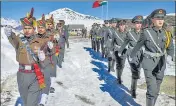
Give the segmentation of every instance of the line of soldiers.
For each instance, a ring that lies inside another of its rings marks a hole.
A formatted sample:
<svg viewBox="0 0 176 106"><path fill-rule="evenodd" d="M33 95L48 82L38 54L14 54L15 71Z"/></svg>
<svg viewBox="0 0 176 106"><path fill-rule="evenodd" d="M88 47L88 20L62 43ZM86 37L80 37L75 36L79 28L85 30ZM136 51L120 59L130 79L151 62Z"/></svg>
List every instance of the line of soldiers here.
<svg viewBox="0 0 176 106"><path fill-rule="evenodd" d="M23 106L45 106L49 93L54 93L55 90L53 84L55 83L57 74L56 75L57 66L62 67L62 63L64 59L65 43L69 48L68 35L68 31L66 26L64 20L59 20L59 24L58 22L55 30L55 28L53 16L46 20L44 14L41 19L42 20L36 20L36 19L33 15L34 9L32 8L30 13L28 13L26 17L20 19L23 29L23 33L19 32L18 34L13 31L14 29L7 27L3 30L8 38L9 41L15 49L16 53L16 59L19 64L19 69L17 73L17 79L20 96L22 98ZM37 27L37 32L35 32L35 31Z"/></svg>
<svg viewBox="0 0 176 106"><path fill-rule="evenodd" d="M126 21L122 19L118 20L114 18L110 20L105 20L102 28L99 28L99 25L95 23L90 31L92 47L95 51L99 52L99 46L101 43L102 49L102 57L106 57L108 60L108 72L113 71L114 73L114 66L116 62L117 83L122 85L122 80L121 76L124 69L126 57L128 61L131 69L132 76L131 89L131 97L136 98L137 81L140 77L140 72L141 68L143 68L145 76L147 86L146 101L146 106L154 106L156 102L160 90L160 86L163 80L164 75L164 71L166 68L166 59L167 55L170 60L175 62L173 40L171 32L167 28L164 19L166 15L166 11L163 9L155 9L144 21L143 16L139 15L134 17L131 22L133 23L134 28L128 29L126 25ZM99 41L99 36L101 38Z"/></svg>

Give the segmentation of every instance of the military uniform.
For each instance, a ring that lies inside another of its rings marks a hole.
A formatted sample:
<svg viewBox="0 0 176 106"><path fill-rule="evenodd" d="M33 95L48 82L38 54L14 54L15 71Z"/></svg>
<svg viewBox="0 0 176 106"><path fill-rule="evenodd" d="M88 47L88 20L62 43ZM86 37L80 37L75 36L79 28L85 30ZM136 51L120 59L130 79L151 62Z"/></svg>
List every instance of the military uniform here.
<svg viewBox="0 0 176 106"><path fill-rule="evenodd" d="M96 50L96 24L94 23L91 30L90 29L91 40L92 44L91 42L92 46L92 49L95 50Z"/></svg>
<svg viewBox="0 0 176 106"><path fill-rule="evenodd" d="M64 27L65 22L62 20L60 20L61 25L62 23L62 28L61 29L57 29L58 33L60 37L58 42L60 46L60 51L58 59L58 63L56 63L60 66L58 67L62 67L62 63L64 60L65 46L65 42L67 45L67 47L69 47L68 36L69 36L68 33L68 29L67 29L65 25Z"/></svg>
<svg viewBox="0 0 176 106"><path fill-rule="evenodd" d="M93 41L92 37L93 33L93 26L94 28L93 24L92 27L89 33L89 39L91 39L91 47L93 50Z"/></svg>
<svg viewBox="0 0 176 106"><path fill-rule="evenodd" d="M153 28L148 28L144 29L136 45L132 51L130 57L130 61L134 61L133 60L132 58L136 56L136 54L142 46L144 46L142 66L143 67L147 85L146 101L146 105L149 106L154 106L160 90L160 86L162 82L164 75L164 71L166 68L166 54L167 54L173 57L174 52L174 48L172 39L170 37L166 37L166 34L164 29L162 28L160 29L155 26L151 27ZM151 15L151 18L155 18L164 20L164 16L166 15L166 11L162 9L158 9L154 11L153 11ZM166 42L168 38L170 38L170 42L168 45L168 47L166 47Z"/></svg>
<svg viewBox="0 0 176 106"><path fill-rule="evenodd" d="M50 59L53 63L52 66L52 70L50 70L51 85L50 86L50 93L54 93L55 89L54 90L54 85L56 78L57 74L56 70L57 72L57 65L56 67L57 63L58 52L59 46L57 40L55 37L57 33L55 29L54 28L54 22L53 15L48 19L46 19L46 25L49 23L53 25L53 28L47 28L46 35L47 35L53 40L51 40L54 45L53 49L52 50L52 57L51 55Z"/></svg>
<svg viewBox="0 0 176 106"><path fill-rule="evenodd" d="M101 32L101 28L99 24L98 24L95 30L96 35L95 33L96 39L96 50L98 53L100 49L101 39L102 39Z"/></svg>
<svg viewBox="0 0 176 106"><path fill-rule="evenodd" d="M124 42L120 48L119 50L120 54L125 48L126 50L126 46L128 45L128 49L127 54L128 61L130 65L132 74L131 92L131 94L135 99L136 97L137 81L137 79L141 78L140 77L140 71L142 66L141 64L142 58L141 53L142 55L142 50L141 50L136 53L135 62L130 62L129 60L129 56L132 49L133 49L141 34L141 30L140 29L137 33L136 29L132 29L132 30L128 32L125 38ZM140 16L136 16L132 19L132 23L136 24L134 23L138 22L136 23L141 23L142 25L143 17L139 15Z"/></svg>
<svg viewBox="0 0 176 106"><path fill-rule="evenodd" d="M114 64L115 60L114 59L113 46L113 42L114 36L113 38L114 32L112 29L113 28L108 27L110 28L106 28L108 29L106 30L104 35L105 41L105 47L106 51L105 49L106 53L105 54L108 59L108 72L113 71L114 71ZM111 25L112 20L110 20L109 22Z"/></svg>
<svg viewBox="0 0 176 106"><path fill-rule="evenodd" d="M116 72L119 84L121 84L121 76L124 68L126 57L126 55L127 51L126 53L127 49L126 48L124 49L121 56L118 55L118 51L121 46L124 42L126 35L126 31L122 32L119 30L118 32L117 28L113 28L114 32L114 38L113 43L114 47L112 48L114 48L114 52L116 63ZM118 21L118 24L124 24L126 23L125 20L122 20Z"/></svg>
<svg viewBox="0 0 176 106"><path fill-rule="evenodd" d="M104 24L103 27L101 29L100 34L102 38L101 39L101 50L102 56L104 59L105 55L105 50L104 46L105 38L105 34L107 30L107 28ZM107 24L108 24L108 20L105 20L104 23Z"/></svg>
<svg viewBox="0 0 176 106"><path fill-rule="evenodd" d="M9 41L15 49L16 53L16 59L19 64L19 69L17 73L17 77L18 87L19 92L24 104L22 105L27 106L38 106L42 89L44 86L43 87L41 86L40 85L37 73L36 74L35 69L34 65L36 62L30 54L25 45L23 41L25 38L29 45L29 48L35 53L33 54L37 55L39 49L43 44L44 43L42 39L38 38L34 34L29 37L24 36L21 34L16 36L16 34L12 32L8 29L5 29L5 33L8 37ZM33 16L33 12L31 11L30 15L24 18L22 18L20 19L23 26L30 26L35 27L34 22L35 24L35 19ZM41 61L37 61L37 62L42 63ZM40 69L42 70L42 68L40 65Z"/></svg>
<svg viewBox="0 0 176 106"><path fill-rule="evenodd" d="M55 64L53 60L52 61L52 57L54 54L53 50L54 50L53 48L49 48L48 45L49 41L51 44L52 40L52 36L48 35L47 35L46 31L44 34L40 34L40 33L37 34L37 38L40 38L44 40L45 42L43 46L41 48L45 53L46 58L43 63L44 67L43 68L45 81L46 83L46 87L42 90L42 94L40 103L38 104L42 105L46 105L45 104L47 100L47 97L49 93L50 89L51 81L50 77L51 77L50 73L52 72L50 71L55 71L56 69L54 68L54 64ZM43 15L41 20L39 20L37 21L37 25L38 27L42 27L46 29L46 24L44 15ZM53 43L52 44L53 46Z"/></svg>

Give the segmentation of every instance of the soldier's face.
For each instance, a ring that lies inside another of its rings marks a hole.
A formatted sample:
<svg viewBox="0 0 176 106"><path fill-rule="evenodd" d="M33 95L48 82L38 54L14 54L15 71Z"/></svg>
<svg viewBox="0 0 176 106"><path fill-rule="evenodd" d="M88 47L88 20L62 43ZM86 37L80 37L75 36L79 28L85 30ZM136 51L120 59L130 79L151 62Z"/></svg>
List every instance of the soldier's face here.
<svg viewBox="0 0 176 106"><path fill-rule="evenodd" d="M126 26L127 25L121 24L123 25L119 25L119 27L120 31L124 31Z"/></svg>
<svg viewBox="0 0 176 106"><path fill-rule="evenodd" d="M42 26L38 26L38 29L37 27L38 31L39 34L44 34L46 32L46 28Z"/></svg>
<svg viewBox="0 0 176 106"><path fill-rule="evenodd" d="M136 22L135 25L135 29L137 30L141 29L142 25L142 23L138 22Z"/></svg>
<svg viewBox="0 0 176 106"><path fill-rule="evenodd" d="M52 29L54 27L52 23L47 23L47 29Z"/></svg>
<svg viewBox="0 0 176 106"><path fill-rule="evenodd" d="M153 17L152 21L154 25L155 26L161 28L164 24L164 19L154 18Z"/></svg>
<svg viewBox="0 0 176 106"><path fill-rule="evenodd" d="M112 27L116 27L117 23L112 23Z"/></svg>
<svg viewBox="0 0 176 106"><path fill-rule="evenodd" d="M24 35L28 37L31 37L29 36L34 35L35 28L31 26L24 26L23 29Z"/></svg>

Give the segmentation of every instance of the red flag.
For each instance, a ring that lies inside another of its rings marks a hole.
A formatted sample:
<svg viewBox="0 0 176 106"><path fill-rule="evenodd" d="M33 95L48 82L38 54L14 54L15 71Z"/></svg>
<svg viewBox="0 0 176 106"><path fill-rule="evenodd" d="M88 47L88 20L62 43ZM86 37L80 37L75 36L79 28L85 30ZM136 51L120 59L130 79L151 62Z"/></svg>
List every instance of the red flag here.
<svg viewBox="0 0 176 106"><path fill-rule="evenodd" d="M100 7L100 2L99 1L95 1L93 4L92 8L95 8Z"/></svg>

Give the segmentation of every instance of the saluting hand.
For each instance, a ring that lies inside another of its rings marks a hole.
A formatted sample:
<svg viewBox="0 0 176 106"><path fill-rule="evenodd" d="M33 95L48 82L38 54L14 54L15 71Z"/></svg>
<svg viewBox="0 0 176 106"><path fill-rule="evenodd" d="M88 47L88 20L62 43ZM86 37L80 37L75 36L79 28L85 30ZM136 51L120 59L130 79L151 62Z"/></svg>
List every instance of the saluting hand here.
<svg viewBox="0 0 176 106"><path fill-rule="evenodd" d="M4 30L4 32L7 37L11 36L12 32L12 28L6 27Z"/></svg>

